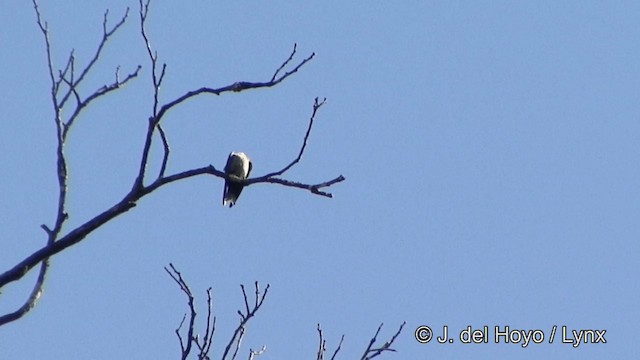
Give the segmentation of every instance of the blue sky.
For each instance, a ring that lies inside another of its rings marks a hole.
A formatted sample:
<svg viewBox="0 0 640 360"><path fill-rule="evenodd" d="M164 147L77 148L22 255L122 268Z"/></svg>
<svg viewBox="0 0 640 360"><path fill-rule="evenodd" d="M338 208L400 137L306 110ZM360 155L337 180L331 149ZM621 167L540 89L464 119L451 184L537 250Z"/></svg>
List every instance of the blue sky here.
<svg viewBox="0 0 640 360"><path fill-rule="evenodd" d="M223 181L205 175L164 188L139 202L136 208L93 233L87 240L54 258L42 301L23 319L0 329L0 358L53 359L178 358L180 349L174 331L187 307L184 297L162 268L171 261L182 271L203 306L206 288L213 287L218 324L215 359L238 322L236 311L243 306L239 284L272 284L265 305L249 327L243 349L268 347L260 359L314 358L317 346L316 324L321 322L330 350L345 333L342 359L359 357L381 321L385 323L380 339L388 339L404 320L408 323L386 359L455 358L590 359L639 355L634 334L640 319L638 275L640 195L640 31L638 2L562 1L411 1L387 3L325 1L309 3L278 1L268 3L196 1L187 6L155 0L149 16L151 43L168 69L160 100L164 103L201 86L219 87L238 81L267 81L297 42L299 60L316 51L316 59L274 89L201 97L186 102L163 119L172 148L169 173L212 164L221 169L230 151L244 151L253 159L255 176L280 169L296 156L316 96L329 98L319 113L304 158L285 178L314 184L343 174L348 180L329 189L336 197L328 199L276 185L257 184L245 189L234 209L221 207ZM139 32L137 1L110 1L107 5L88 2L40 7L50 27L55 65L59 69L73 47L80 65L87 62L99 39L103 12L108 7L113 22L130 6L130 19L113 38L82 90L86 94L112 80L117 64L123 73L143 65L141 77L87 109L70 134L67 150L70 170L67 232L121 199L134 179L152 102L149 64ZM3 130L0 134L0 196L1 270L9 268L46 242L40 223L51 224L56 211L55 141L43 42L30 4L11 0L0 8L0 27ZM455 337L468 326L539 330L548 338L553 327L606 330L606 344L583 344L576 348L560 342L536 344L419 344L412 333L422 324L441 332L445 324ZM0 311L13 311L29 292L35 273L5 288L0 296ZM158 170L162 152L157 141L148 172Z"/></svg>

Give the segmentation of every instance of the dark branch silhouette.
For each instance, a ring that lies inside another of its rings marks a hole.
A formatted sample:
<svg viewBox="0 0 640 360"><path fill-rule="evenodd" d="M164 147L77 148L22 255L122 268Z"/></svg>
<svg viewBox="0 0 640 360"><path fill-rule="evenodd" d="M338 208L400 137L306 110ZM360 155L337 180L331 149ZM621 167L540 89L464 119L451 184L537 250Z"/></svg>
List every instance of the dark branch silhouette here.
<svg viewBox="0 0 640 360"><path fill-rule="evenodd" d="M326 341L324 338L322 330L320 324L317 324L317 330L319 337L319 345L317 353L317 360L325 360L324 356L326 351ZM330 359L334 360L340 350L341 350L344 339L344 334L343 334L338 345Z"/></svg>
<svg viewBox="0 0 640 360"><path fill-rule="evenodd" d="M391 346L395 341L401 332L406 323L407 322L403 322L393 337L377 348L373 346L377 343L377 338L382 328L383 324L380 324L375 334L371 339L360 360L369 360L381 355L384 351L395 352L396 350L391 348ZM317 330L319 337L319 343L316 360L325 360L326 342L320 324L317 325ZM329 360L335 360L342 347L344 339L344 335L342 335L339 343Z"/></svg>
<svg viewBox="0 0 640 360"><path fill-rule="evenodd" d="M181 273L175 268L173 264L169 264L169 268L165 267L166 271L179 286L182 292L187 296L188 312L184 314L180 323L175 332L179 340L181 351L181 359L186 360L193 349L192 343L196 345L199 351L197 355L197 359L210 359L209 354L215 330L216 317L212 315L211 287L207 291L207 323L204 335L201 340L200 336L196 335L195 324L197 313L193 294ZM268 283L263 292L255 281L253 302L249 300L245 286L241 285L244 303L244 311L238 310L240 317L240 322L226 346L220 360L229 359L234 360L239 352L246 329L249 320L255 316L262 306L269 290ZM403 322L395 334L382 345L376 345L378 336L383 326L381 323L375 334L370 340L360 360L369 360L375 358L385 352L396 352L391 347L407 322ZM326 344L321 326L317 323L317 330L319 337L319 343L316 356L316 360L325 360ZM266 344L259 350L249 349L249 360L266 352ZM343 334L338 345L332 354L330 360L336 360L339 352L341 351L345 336ZM189 324L187 329L182 329L187 318ZM181 335L186 331L186 336Z"/></svg>
<svg viewBox="0 0 640 360"><path fill-rule="evenodd" d="M391 348L391 346L401 332L403 328L406 324L406 322L403 322L396 333L394 334L392 338L380 346L378 347L373 347L377 341L377 337L379 334L384 324L381 323L372 339L370 341L363 355L362 354L361 360L367 360L372 359L380 355L386 351L392 352L396 352L396 350Z"/></svg>
<svg viewBox="0 0 640 360"><path fill-rule="evenodd" d="M49 264L49 258L80 242L98 228L135 207L138 201L163 186L195 176L212 175L226 180L229 176L212 165L187 170L169 175L165 175L170 157L170 148L167 134L160 124L168 111L185 101L203 94L219 95L228 92L239 92L250 89L269 88L277 85L295 73L315 56L314 52L293 66L291 64L296 54L296 44L288 57L276 70L269 81L263 82L242 81L217 88L203 87L188 92L162 105L160 90L167 68L166 64L159 65L157 52L153 51L146 29L150 0L140 0L140 34L144 41L151 65L151 81L154 92L153 103L143 146L138 172L130 190L119 201L89 220L63 235L62 230L69 215L66 211L68 176L67 163L64 150L70 129L80 117L84 110L94 101L119 89L138 76L141 69L140 65L121 79L118 66L115 71L115 79L105 84L88 95L83 95L79 90L79 86L90 74L104 50L107 43L128 19L129 8L114 26L109 26L109 11L105 12L102 24L102 36L92 57L84 67L79 69L72 49L63 69L56 71L52 59L52 46L50 42L48 24L43 22L37 0L32 0L38 25L44 37L47 64L51 85L51 97L54 122L56 126L56 149L58 189L57 211L53 226L41 225L47 236L46 244L0 275L0 289L10 283L21 279L36 266L40 265L40 272L32 291L23 304L16 311L0 316L0 326L22 317L33 307L40 296ZM316 99L307 131L297 158L281 170L260 177L244 180L246 186L259 183L269 183L307 190L313 194L329 197L333 195L322 190L346 179L341 175L330 180L314 184L306 184L278 177L301 160L318 110L326 102ZM149 153L157 130L164 149L160 170L156 178L149 184L145 184L146 171L149 160ZM75 104L70 106L68 99L73 99Z"/></svg>
<svg viewBox="0 0 640 360"><path fill-rule="evenodd" d="M182 292L187 296L189 309L188 314L184 315L178 327L175 332L179 340L181 351L181 359L186 360L193 349L193 344L195 344L199 351L197 355L197 359L209 359L209 354L213 340L213 336L215 332L216 317L213 316L212 305L211 287L207 291L207 312L206 329L202 338L195 333L195 324L197 313L195 306L195 299L188 285L180 272L175 268L173 264L169 264L169 268L165 267L165 270L179 286ZM257 281L255 283L255 295L253 303L250 305L244 285L241 285L245 307L244 312L237 310L240 317L240 323L235 329L231 338L227 344L221 359L227 359L230 355L232 360L236 358L241 346L242 340L246 331L247 324L255 315L261 307L267 295L269 288L269 284L262 292ZM249 350L249 360L267 350L265 345L259 351ZM189 322L185 337L181 334L182 328L188 316Z"/></svg>
<svg viewBox="0 0 640 360"><path fill-rule="evenodd" d="M107 41L125 22L128 14L128 9L119 22L109 29L108 25L108 11L104 13L103 28L103 36L94 55L76 79L75 74L75 59L73 50L71 51L64 69L59 71L56 78L51 53L51 46L47 21L43 22L37 2L32 0L36 16L36 22L44 38L48 70L51 83L50 93L54 112L54 122L56 126L56 142L58 193L58 202L54 226L40 225L47 235L46 245L40 250L48 248L53 249L57 244L57 240L65 222L69 218L65 208L67 195L68 173L64 147L68 132L83 109L94 100L105 95L110 92L119 88L133 78L137 77L140 67L135 71L127 75L124 80L119 79L117 69L115 81L98 89L82 100L77 88L84 79L98 59ZM10 270L0 275L0 288L12 281L19 279L40 262L40 270L33 288L30 294L22 305L16 311L0 316L0 325L14 321L20 318L33 308L40 297L45 280L51 253L37 251L15 266ZM65 121L62 116L63 109L72 94L76 100L76 105L71 114ZM63 85L67 87L66 93L60 95ZM26 262L29 258L38 260L34 262ZM39 256L33 257L38 252Z"/></svg>
<svg viewBox="0 0 640 360"><path fill-rule="evenodd" d="M201 341L199 335L194 336L195 328L195 322L197 315L195 304L195 299L188 285L179 271L175 268L173 264L169 264L169 268L165 267L165 270L180 287L181 291L187 296L189 309L189 322L187 330L186 338L183 338L181 331L188 314L184 315L178 327L175 331L180 343L181 351L181 359L186 360L191 352L193 343L197 346L199 350L198 359L206 359L210 350L215 329L216 317L211 318L212 314L212 304L211 287L207 291L207 322L204 336Z"/></svg>

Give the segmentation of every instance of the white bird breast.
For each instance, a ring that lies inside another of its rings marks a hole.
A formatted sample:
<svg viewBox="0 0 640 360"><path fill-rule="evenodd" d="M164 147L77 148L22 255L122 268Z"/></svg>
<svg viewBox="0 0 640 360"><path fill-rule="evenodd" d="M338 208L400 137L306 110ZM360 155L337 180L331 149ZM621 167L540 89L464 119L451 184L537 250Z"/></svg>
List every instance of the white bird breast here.
<svg viewBox="0 0 640 360"><path fill-rule="evenodd" d="M227 169L228 173L233 174L237 176L242 178L246 178L249 172L249 165L250 161L246 154L239 152L241 153L231 153L231 162L229 168Z"/></svg>

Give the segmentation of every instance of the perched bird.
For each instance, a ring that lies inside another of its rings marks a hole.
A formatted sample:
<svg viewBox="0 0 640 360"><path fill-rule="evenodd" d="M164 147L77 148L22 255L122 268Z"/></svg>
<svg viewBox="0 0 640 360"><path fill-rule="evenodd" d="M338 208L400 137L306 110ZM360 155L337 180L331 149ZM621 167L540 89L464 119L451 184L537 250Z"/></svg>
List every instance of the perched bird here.
<svg viewBox="0 0 640 360"><path fill-rule="evenodd" d="M250 174L252 167L251 161L245 153L241 152L231 152L228 157L228 159L224 169L225 173L232 177L236 177L240 179L246 179ZM229 207L234 206L244 186L241 184L232 180L226 180L225 183L223 199L223 206L229 205Z"/></svg>

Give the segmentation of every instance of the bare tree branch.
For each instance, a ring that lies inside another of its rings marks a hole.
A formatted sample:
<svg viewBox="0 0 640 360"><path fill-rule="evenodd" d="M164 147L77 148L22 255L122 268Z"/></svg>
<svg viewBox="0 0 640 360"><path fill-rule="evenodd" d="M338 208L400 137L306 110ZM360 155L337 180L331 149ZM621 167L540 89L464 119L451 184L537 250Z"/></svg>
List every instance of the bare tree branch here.
<svg viewBox="0 0 640 360"><path fill-rule="evenodd" d="M241 345L242 339L246 330L246 327L250 319L255 316L256 312L260 309L267 295L270 286L268 283L262 294L257 281L255 283L255 299L254 306L249 307L246 291L243 284L241 287L244 299L246 313L242 313L242 311L238 310L238 314L240 315L240 323L235 330L233 335L227 344L223 353L222 360L227 358L232 347L235 344L234 352L231 358L233 360L236 356Z"/></svg>
<svg viewBox="0 0 640 360"><path fill-rule="evenodd" d="M160 110L155 117L156 122L161 121L165 113L177 105L193 97L203 94L207 94L220 95L226 92L239 92L251 89L266 88L272 87L278 84L299 70L304 65L315 57L315 53L313 53L296 65L293 69L278 77L277 76L280 71L291 61L296 51L296 45L288 59L283 62L270 81L262 82L252 82L242 81L218 88L201 87L200 89L190 91L170 102L162 106Z"/></svg>
<svg viewBox="0 0 640 360"><path fill-rule="evenodd" d="M306 147L309 136L312 128L316 113L317 113L318 109L326 103L326 98L319 102L317 96L314 101L313 110L306 133L304 137L302 145L300 149L297 157L289 164L279 171L270 173L263 177L268 178L276 176L280 176L300 161Z"/></svg>
<svg viewBox="0 0 640 360"><path fill-rule="evenodd" d="M317 331L319 335L319 345L317 353L317 360L324 360L324 354L326 350L326 341L323 337L323 335L321 327L319 323L317 325Z"/></svg>
<svg viewBox="0 0 640 360"><path fill-rule="evenodd" d="M256 357L263 354L266 350L266 346L264 346L259 350L255 351L252 349L249 350L249 355L248 360L252 360Z"/></svg>
<svg viewBox="0 0 640 360"><path fill-rule="evenodd" d="M63 140L65 141L69 130L83 109L87 106L94 100L105 95L110 92L118 89L132 79L138 76L141 66L138 66L134 72L128 74L123 80L119 80L117 72L116 73L116 77L114 82L108 85L104 85L98 89L96 89L93 93L83 100L81 100L76 90L77 85L70 82L63 78L62 80L70 87L77 101L76 108L65 124L64 122Z"/></svg>
<svg viewBox="0 0 640 360"><path fill-rule="evenodd" d="M159 91L166 72L166 63L162 65L162 69L158 75L158 56L157 52L153 51L149 38L146 31L146 23L151 0L146 0L145 4L143 0L139 0L140 11L139 12L140 17L141 33L151 63L152 69L151 67L152 82L154 90L153 113L154 117L156 115L159 102Z"/></svg>
<svg viewBox="0 0 640 360"><path fill-rule="evenodd" d="M289 56L274 73L270 81L272 82L275 81L278 75L282 69L286 67L293 58L295 56L297 48L297 43L294 43L294 46L292 51Z"/></svg>
<svg viewBox="0 0 640 360"><path fill-rule="evenodd" d="M164 152L163 155L162 164L159 173L158 178L162 178L164 176L166 169L170 152L170 148L168 143L168 139L166 134L164 130L161 125L162 124L158 124L157 126L163 145Z"/></svg>
<svg viewBox="0 0 640 360"><path fill-rule="evenodd" d="M110 37L125 23L128 17L129 11L128 6L125 13L120 20L110 29L107 28L109 10L107 9L104 14L102 27L103 31L102 37L96 50L92 58L76 80L66 94L62 97L61 104L64 104L71 93L84 79L93 67L99 58L105 45Z"/></svg>
<svg viewBox="0 0 640 360"><path fill-rule="evenodd" d="M47 56L47 61L52 88L51 86L52 103L54 108L57 139L57 153L58 157L57 166L59 188L57 218L53 230L43 224L42 228L46 231L48 237L47 246L51 245L57 236L67 215L64 209L66 194L66 163L63 152L63 141L61 135L62 122L60 116L60 110L56 95L59 84L55 79L51 56L51 50L48 32L48 26L46 22L43 24L38 6L35 0L33 0L33 4L36 15L37 23L44 37ZM22 317L34 307L41 295L49 264L49 258L47 257L42 259L39 273L33 288L30 294L22 305L16 311L0 316L0 325L14 321ZM66 67L69 68L69 61ZM71 65L73 64L70 58Z"/></svg>
<svg viewBox="0 0 640 360"><path fill-rule="evenodd" d="M191 352L195 320L197 315L195 308L193 295L188 285L184 280L181 273L170 263L170 269L165 266L165 270L180 287L182 291L187 296L190 313L186 341L184 341L180 333L180 329L181 329L186 317L186 313L175 332L179 340L181 348L181 359L186 360Z"/></svg>
<svg viewBox="0 0 640 360"><path fill-rule="evenodd" d="M361 358L361 360L369 360L374 358L386 351L395 352L396 350L391 348L391 346L401 332L406 323L407 322L403 322L397 331L391 339L386 342L381 346L376 348L372 348L376 342L379 334L383 325L382 323L381 323L372 339L370 341L364 353Z"/></svg>
<svg viewBox="0 0 640 360"><path fill-rule="evenodd" d="M335 350L331 358L331 360L335 360L336 357L338 353L341 349L344 339L344 335L342 335L339 343L338 346Z"/></svg>
<svg viewBox="0 0 640 360"><path fill-rule="evenodd" d="M49 266L49 259L47 258L41 262L41 267L37 279L31 292L24 304L14 312L6 314L0 317L0 325L8 323L17 320L23 316L34 307L41 296L46 274Z"/></svg>
<svg viewBox="0 0 640 360"><path fill-rule="evenodd" d="M44 38L47 57L47 63L51 85L51 96L54 113L54 122L56 126L58 195L58 202L56 219L52 228L45 225L41 225L48 237L46 248L53 247L68 216L65 210L67 191L68 172L64 149L67 132L72 124L83 108L93 100L121 86L137 75L140 68L120 82L116 76L116 82L97 90L85 100L81 100L76 88L98 59L105 44L109 37L126 21L128 10L120 21L108 31L107 26L108 11L104 14L103 29L103 37L94 56L77 80L74 79L75 65L74 50L71 51L64 69L59 71L56 79L51 53L51 45L49 39L48 24L42 21L41 13L36 0L32 0L36 17L36 21ZM0 317L0 325L16 320L23 316L34 306L41 295L49 263L49 256L39 257L37 261L26 266L20 264L1 276L8 279L15 276L21 277L41 261L40 271L33 289L23 305L15 311ZM76 109L66 122L62 118L63 107L71 94L76 100ZM58 98L61 83L68 85L68 92L60 98ZM66 78L69 72L69 79Z"/></svg>
<svg viewBox="0 0 640 360"><path fill-rule="evenodd" d="M199 335L196 335L193 340L199 350L198 359L209 359L209 354L211 347L213 343L213 335L215 331L216 321L216 317L211 318L213 313L212 300L212 289L210 286L207 290L207 312L206 327L202 342Z"/></svg>
<svg viewBox="0 0 640 360"><path fill-rule="evenodd" d="M324 360L324 355L326 351L326 341L323 334L320 324L317 324L317 330L319 337L319 345L317 355L317 360ZM344 340L344 335L342 335L340 341L331 358L331 360L334 360L340 350Z"/></svg>
<svg viewBox="0 0 640 360"><path fill-rule="evenodd" d="M213 342L213 335L215 331L216 323L216 319L215 315L212 319L213 310L212 299L212 289L210 286L207 290L207 324L204 338L202 347L198 344L200 350L199 359L207 358Z"/></svg>

